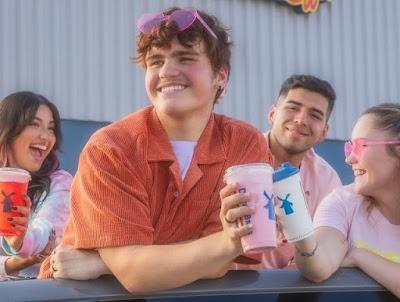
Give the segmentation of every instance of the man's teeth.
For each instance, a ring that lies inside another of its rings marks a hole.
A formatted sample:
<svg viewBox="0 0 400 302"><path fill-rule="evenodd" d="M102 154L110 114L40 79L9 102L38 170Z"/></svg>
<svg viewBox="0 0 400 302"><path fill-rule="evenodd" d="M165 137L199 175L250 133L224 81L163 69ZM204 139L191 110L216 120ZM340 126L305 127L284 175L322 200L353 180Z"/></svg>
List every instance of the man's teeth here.
<svg viewBox="0 0 400 302"><path fill-rule="evenodd" d="M364 174L367 172L365 170L357 169L358 170L354 170L354 174L355 176L359 176Z"/></svg>
<svg viewBox="0 0 400 302"><path fill-rule="evenodd" d="M176 86L171 86L163 87L161 88L161 92L170 92L179 91L185 89L185 87L181 85L174 85Z"/></svg>

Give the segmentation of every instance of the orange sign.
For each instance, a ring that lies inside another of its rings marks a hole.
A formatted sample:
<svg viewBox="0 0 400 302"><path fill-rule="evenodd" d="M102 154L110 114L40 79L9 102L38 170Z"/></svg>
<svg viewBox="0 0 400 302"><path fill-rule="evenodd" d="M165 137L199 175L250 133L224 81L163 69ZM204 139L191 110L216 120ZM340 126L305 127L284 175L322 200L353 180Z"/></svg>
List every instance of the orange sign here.
<svg viewBox="0 0 400 302"><path fill-rule="evenodd" d="M288 4L295 6L300 6L301 4L302 10L305 13L312 13L316 12L319 6L320 2L320 0L287 0Z"/></svg>
<svg viewBox="0 0 400 302"><path fill-rule="evenodd" d="M305 14L312 13L316 12L318 9L320 4L326 2L331 2L334 0L274 0L280 4L289 5L293 7L297 13L301 13Z"/></svg>

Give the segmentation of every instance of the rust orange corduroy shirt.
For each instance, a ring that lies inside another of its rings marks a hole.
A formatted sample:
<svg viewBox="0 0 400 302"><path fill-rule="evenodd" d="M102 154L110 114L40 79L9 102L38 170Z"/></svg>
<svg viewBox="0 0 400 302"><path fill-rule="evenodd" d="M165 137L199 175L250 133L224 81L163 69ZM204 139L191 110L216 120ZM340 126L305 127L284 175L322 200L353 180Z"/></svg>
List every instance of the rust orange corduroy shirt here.
<svg viewBox="0 0 400 302"><path fill-rule="evenodd" d="M159 120L153 107L147 107L98 131L92 136L80 155L79 166L71 188L71 216L62 241L77 248L96 249L115 246L165 244L199 238L215 232L221 229L219 218L220 203L219 192L223 185L223 175L225 170L232 165L254 162L267 162L267 151L265 141L261 133L252 126L244 122L213 113L196 146L192 161L183 182L180 169L169 140ZM51 277L48 257L42 265L40 274L41 278Z"/></svg>

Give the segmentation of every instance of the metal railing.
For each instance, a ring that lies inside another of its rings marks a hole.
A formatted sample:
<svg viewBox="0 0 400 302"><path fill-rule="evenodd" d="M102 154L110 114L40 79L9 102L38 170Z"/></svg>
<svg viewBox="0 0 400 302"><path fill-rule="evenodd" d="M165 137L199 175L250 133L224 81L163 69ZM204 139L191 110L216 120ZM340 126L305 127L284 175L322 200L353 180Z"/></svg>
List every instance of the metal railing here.
<svg viewBox="0 0 400 302"><path fill-rule="evenodd" d="M210 301L214 299L230 301L235 297L245 301L292 301L294 296L299 298L295 300L308 301L311 296L313 301L347 301L346 296L360 301L398 301L397 299L372 279L357 269L341 269L329 279L321 283L314 283L303 278L297 269L283 269L281 270L231 271L223 278L210 280L201 280L179 288L153 293L141 296L129 294L118 282L113 276L104 276L98 279L89 281L55 280L51 279L45 280L24 280L0 282L0 301L24 301L28 302L39 301L120 301L139 299L163 301ZM336 298L332 300L332 295L336 295ZM361 300L356 298L362 296Z"/></svg>

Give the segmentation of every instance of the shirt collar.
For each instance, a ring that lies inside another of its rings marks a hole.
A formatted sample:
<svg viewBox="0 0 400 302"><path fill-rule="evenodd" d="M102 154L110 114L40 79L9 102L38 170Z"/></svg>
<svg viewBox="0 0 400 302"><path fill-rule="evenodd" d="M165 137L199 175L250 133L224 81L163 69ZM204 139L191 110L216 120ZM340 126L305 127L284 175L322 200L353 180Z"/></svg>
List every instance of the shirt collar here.
<svg viewBox="0 0 400 302"><path fill-rule="evenodd" d="M275 164L275 157L272 152L270 146L270 131L267 132L263 134L266 142L267 147L267 151L268 161L271 165L272 166L276 165Z"/></svg>
<svg viewBox="0 0 400 302"><path fill-rule="evenodd" d="M216 113L212 113L208 122L200 137L194 152L194 160L199 164L210 164L223 161L227 158L226 153L223 145L222 132L218 126ZM174 161L175 157L169 138L158 117L154 108L152 108L147 121L149 139L148 158L149 161Z"/></svg>

